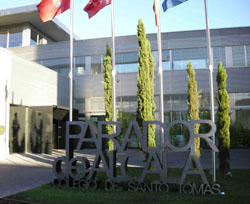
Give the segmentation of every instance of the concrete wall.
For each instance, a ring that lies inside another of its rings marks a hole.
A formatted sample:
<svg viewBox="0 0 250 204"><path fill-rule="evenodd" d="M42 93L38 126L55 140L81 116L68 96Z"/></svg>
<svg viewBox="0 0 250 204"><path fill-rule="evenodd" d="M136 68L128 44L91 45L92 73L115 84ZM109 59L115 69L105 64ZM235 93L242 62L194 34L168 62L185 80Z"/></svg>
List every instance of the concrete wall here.
<svg viewBox="0 0 250 204"><path fill-rule="evenodd" d="M9 155L9 104L10 102L8 92L10 92L10 78L12 59L12 53L8 51L5 49L0 48L0 159L4 159L8 157Z"/></svg>
<svg viewBox="0 0 250 204"><path fill-rule="evenodd" d="M15 113L22 118L18 118L20 126L18 130L18 134L21 134L16 144L20 145L20 149L17 151L23 151L22 142L23 136L22 132L28 132L20 129L25 126L21 124L23 123L26 117L26 111L13 109L12 115L11 126L9 124L10 104L14 105L33 106L63 106L68 107L69 101L69 78L38 64L16 56L11 52L0 47L0 159L6 159L9 155L9 147L10 143L13 151L13 126L13 122L15 119ZM43 143L42 152L50 152L52 136L52 126L50 131L44 123L44 131L48 131L46 139ZM9 143L9 127L10 127L12 138ZM43 118L49 114L44 114ZM37 111L32 115L36 115ZM26 135L25 139L29 139ZM51 120L49 125L52 125ZM27 152L27 147L24 148Z"/></svg>
<svg viewBox="0 0 250 204"><path fill-rule="evenodd" d="M68 97L69 83L68 77L64 77L64 76L54 71L40 65L36 63L28 61L27 60L13 55L12 61L11 78L11 93L10 91L11 103L14 104L28 106L47 106L54 105L65 106L67 107L69 103Z"/></svg>

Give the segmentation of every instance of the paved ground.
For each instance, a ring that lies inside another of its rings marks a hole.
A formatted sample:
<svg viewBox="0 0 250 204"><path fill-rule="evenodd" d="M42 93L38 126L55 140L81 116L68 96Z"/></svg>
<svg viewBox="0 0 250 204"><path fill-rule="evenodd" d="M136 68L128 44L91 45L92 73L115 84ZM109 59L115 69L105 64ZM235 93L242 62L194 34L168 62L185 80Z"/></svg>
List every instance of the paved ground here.
<svg viewBox="0 0 250 204"><path fill-rule="evenodd" d="M61 156L65 156L65 152L61 150L55 150L52 155L40 154L12 154L9 159L4 161L0 161L0 197L4 197L12 194L30 189L48 183L52 181L54 177L52 173L52 164L54 159ZM230 163L232 169L250 169L250 149L246 150L231 150L231 159ZM180 152L178 153L169 153L168 158L168 163L169 167L174 168L182 168L184 165L184 161L187 154ZM211 151L203 150L202 155L201 161L204 168L211 168ZM142 154L137 154L134 158L129 159L129 163L132 165L142 165L144 159ZM94 158L94 152L88 151L89 155L84 155L92 162ZM218 161L216 161L217 165L218 169Z"/></svg>

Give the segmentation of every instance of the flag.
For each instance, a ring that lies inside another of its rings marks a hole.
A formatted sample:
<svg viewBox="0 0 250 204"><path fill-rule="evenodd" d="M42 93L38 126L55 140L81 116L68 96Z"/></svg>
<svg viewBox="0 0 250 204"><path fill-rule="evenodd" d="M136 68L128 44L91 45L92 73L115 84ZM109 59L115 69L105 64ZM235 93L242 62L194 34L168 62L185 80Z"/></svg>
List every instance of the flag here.
<svg viewBox="0 0 250 204"><path fill-rule="evenodd" d="M90 0L86 6L85 5L84 12L85 10L88 14L89 18L93 17L97 12L106 6L112 3L110 2L113 0Z"/></svg>
<svg viewBox="0 0 250 204"><path fill-rule="evenodd" d="M153 11L154 9L155 15L155 22L156 26L159 26L160 22L160 16L159 1L158 0L154 0Z"/></svg>
<svg viewBox="0 0 250 204"><path fill-rule="evenodd" d="M70 0L42 0L37 6L38 11L40 15L42 22L46 22L51 20L57 15L62 13L68 9L70 8Z"/></svg>
<svg viewBox="0 0 250 204"><path fill-rule="evenodd" d="M187 1L189 0L164 0L164 3L163 1L162 6L165 13L167 9L171 8Z"/></svg>

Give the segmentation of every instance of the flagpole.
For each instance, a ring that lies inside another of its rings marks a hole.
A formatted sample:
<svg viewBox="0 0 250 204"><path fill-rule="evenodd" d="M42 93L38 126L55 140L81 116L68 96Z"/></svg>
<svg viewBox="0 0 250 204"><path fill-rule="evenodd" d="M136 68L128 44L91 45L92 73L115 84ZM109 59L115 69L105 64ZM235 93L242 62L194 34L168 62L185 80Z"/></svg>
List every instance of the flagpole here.
<svg viewBox="0 0 250 204"><path fill-rule="evenodd" d="M161 38L160 21L160 10L158 6L159 18L159 23L157 27L157 33L158 51L158 67L159 83L160 101L160 120L163 124L164 122L164 107L163 90L163 76L162 59L162 55ZM161 143L164 143L164 133L162 128L161 131ZM158 0L158 5L160 4Z"/></svg>
<svg viewBox="0 0 250 204"><path fill-rule="evenodd" d="M115 35L114 18L114 0L111 0L111 21L112 37L112 81L113 87L112 91L113 99L113 121L116 121L116 82L115 84L116 78L115 80L116 76L115 59ZM115 131L115 125L114 127L114 133Z"/></svg>
<svg viewBox="0 0 250 204"><path fill-rule="evenodd" d="M74 11L73 13L74 7L74 0L70 0L70 67L69 76L70 80L69 85L69 117L69 121L72 121L73 119L73 17Z"/></svg>
<svg viewBox="0 0 250 204"><path fill-rule="evenodd" d="M211 114L211 118L212 122L215 122L214 111L214 98L213 81L213 71L212 54L211 44L210 33L209 24L208 13L207 4L207 0L204 0L205 9L206 25L206 34L207 40L208 58L209 78L210 84L209 82L210 88L210 98ZM215 151L212 150L212 168L213 182L216 182L216 170L215 155ZM214 145L215 143L215 135L213 133L212 139Z"/></svg>

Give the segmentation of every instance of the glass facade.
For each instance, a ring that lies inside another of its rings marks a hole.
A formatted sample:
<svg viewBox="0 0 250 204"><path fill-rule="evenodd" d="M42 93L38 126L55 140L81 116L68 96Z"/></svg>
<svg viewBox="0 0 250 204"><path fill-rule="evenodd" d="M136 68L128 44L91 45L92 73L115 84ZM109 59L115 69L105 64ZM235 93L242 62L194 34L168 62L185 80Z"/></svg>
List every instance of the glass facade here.
<svg viewBox="0 0 250 204"><path fill-rule="evenodd" d="M12 47L22 46L22 28L16 27L18 28L14 28L6 30L1 30L0 33L0 46L5 48Z"/></svg>
<svg viewBox="0 0 250 204"><path fill-rule="evenodd" d="M194 69L207 69L207 48L194 48L192 49L187 49L165 50L162 51L162 58L163 70L185 70L189 61L191 61ZM86 75L94 75L103 73L103 55L96 55L94 56L84 56L74 57L74 72L75 76ZM125 73L138 72L138 52L131 52L129 53L116 53L116 68L118 73ZM232 46L232 67L239 67L250 66L250 44L245 46ZM37 62L67 76L69 72L69 58L61 58L57 59L41 60ZM216 69L220 60L225 68L226 66L225 47L213 47L213 58L214 66ZM0 38L4 40L1 41L3 47L4 43L5 45L4 39L6 39L6 31L1 31ZM31 43L35 44L35 38L39 39L35 32L33 32ZM90 62L86 61L86 57L91 58ZM157 63L155 62L155 63L157 67Z"/></svg>
<svg viewBox="0 0 250 204"><path fill-rule="evenodd" d="M235 93L235 105L238 106L250 106L250 93Z"/></svg>
<svg viewBox="0 0 250 204"><path fill-rule="evenodd" d="M47 44L48 41L45 37L33 30L31 30L30 45L36 45Z"/></svg>
<svg viewBox="0 0 250 204"><path fill-rule="evenodd" d="M0 46L4 48L8 47L7 46L8 31L9 30L0 30Z"/></svg>
<svg viewBox="0 0 250 204"><path fill-rule="evenodd" d="M164 95L164 109L166 110L187 109L187 101L188 97L187 94L182 94L178 95Z"/></svg>
<svg viewBox="0 0 250 204"><path fill-rule="evenodd" d="M103 56L99 55L100 56L91 56L91 74L93 75L102 73L103 67Z"/></svg>
<svg viewBox="0 0 250 204"><path fill-rule="evenodd" d="M225 53L225 47L214 47L213 50L213 63L215 68L219 67L218 66L218 64L221 60L223 66L225 67L226 66Z"/></svg>
<svg viewBox="0 0 250 204"><path fill-rule="evenodd" d="M38 44L37 40L38 42L38 34L34 31L32 29L31 34L30 45L37 45Z"/></svg>
<svg viewBox="0 0 250 204"><path fill-rule="evenodd" d="M236 67L244 67L245 65L245 61L244 46L233 46L232 49L232 56L233 66Z"/></svg>
<svg viewBox="0 0 250 204"><path fill-rule="evenodd" d="M68 76L69 72L69 66L70 68L69 62L70 64L70 59L68 58L60 58L58 59L52 59L46 60L42 60L41 64L44 66L45 66L53 70L66 76Z"/></svg>
<svg viewBox="0 0 250 204"><path fill-rule="evenodd" d="M171 70L170 55L170 50L163 50L162 53L162 64L163 70Z"/></svg>
<svg viewBox="0 0 250 204"><path fill-rule="evenodd" d="M189 61L191 61L194 69L202 69L207 67L207 49L205 48L197 48L193 49L186 49L172 50L172 58L173 60L172 65L172 69L175 70L182 70L187 68L187 65Z"/></svg>
<svg viewBox="0 0 250 204"><path fill-rule="evenodd" d="M74 60L75 61L74 66L75 76L85 75L86 73L85 61L85 57L83 56L81 57L75 57Z"/></svg>
<svg viewBox="0 0 250 204"><path fill-rule="evenodd" d="M75 103L74 108L79 110L79 113L85 113L85 99L83 98L78 98L74 100Z"/></svg>
<svg viewBox="0 0 250 204"><path fill-rule="evenodd" d="M116 68L118 73L123 73L138 72L138 52L133 52L129 53L120 53L116 54L115 58L116 60Z"/></svg>
<svg viewBox="0 0 250 204"><path fill-rule="evenodd" d="M134 111L132 112L136 111L137 107L137 97L135 96L125 96L123 97L118 97L117 100L117 104L120 111L126 111L124 112L129 111L127 112Z"/></svg>
<svg viewBox="0 0 250 204"><path fill-rule="evenodd" d="M10 29L9 32L9 47L13 47L22 46L22 28L12 28L14 29Z"/></svg>
<svg viewBox="0 0 250 204"><path fill-rule="evenodd" d="M246 48L246 56L247 60L246 58L247 64L247 66L250 66L250 45L245 46Z"/></svg>

